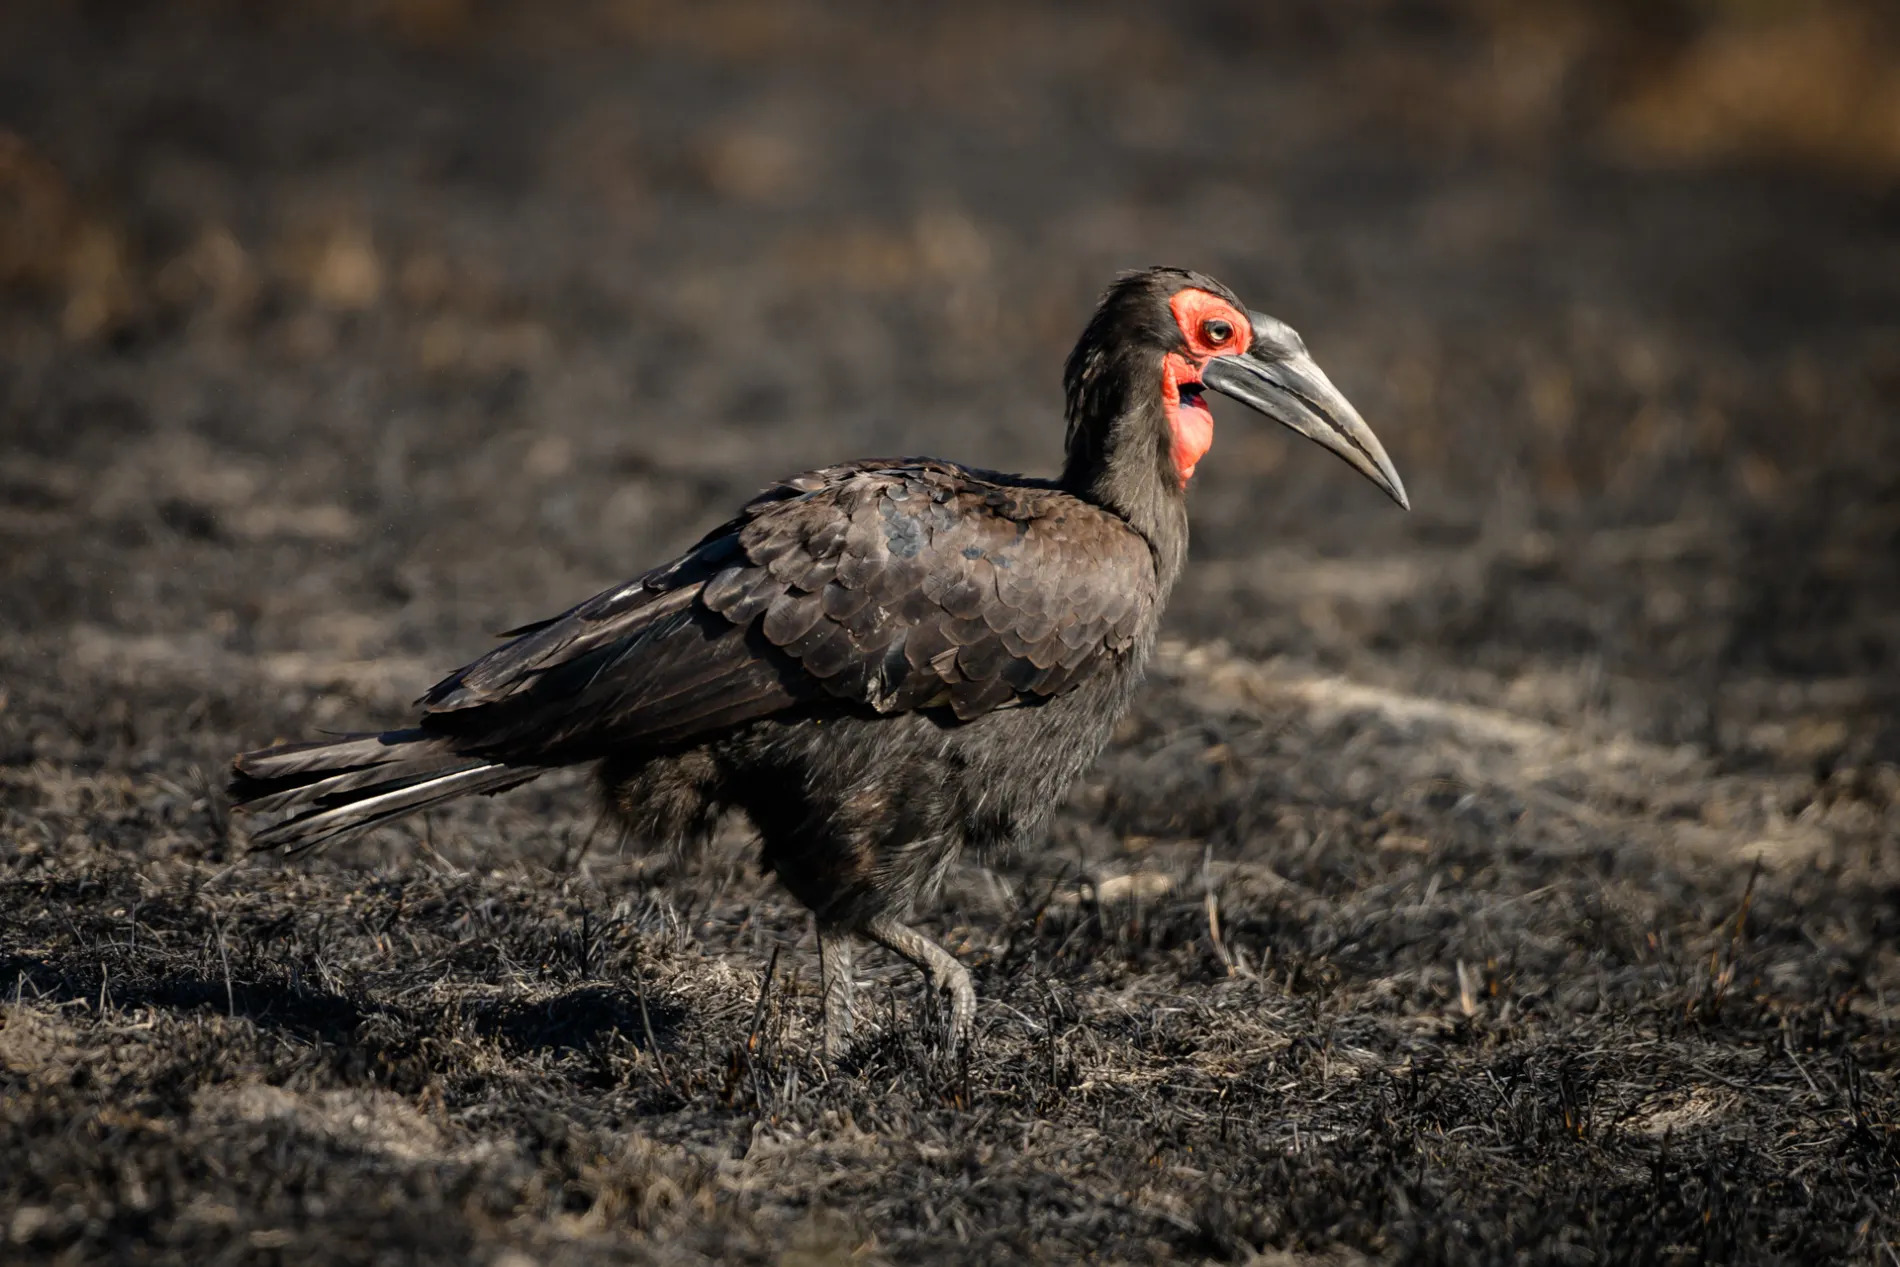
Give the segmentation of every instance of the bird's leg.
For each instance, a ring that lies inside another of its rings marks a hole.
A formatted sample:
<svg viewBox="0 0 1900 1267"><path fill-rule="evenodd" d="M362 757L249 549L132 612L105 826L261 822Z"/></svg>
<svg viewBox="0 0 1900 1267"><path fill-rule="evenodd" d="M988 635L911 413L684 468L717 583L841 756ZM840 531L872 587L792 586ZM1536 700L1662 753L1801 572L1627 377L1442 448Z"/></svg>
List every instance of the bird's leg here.
<svg viewBox="0 0 1900 1267"><path fill-rule="evenodd" d="M827 1059L836 1059L843 1055L851 1037L854 1026L852 1004L854 989L854 959L852 934L842 929L827 932L821 928L818 933L824 1020L824 1046Z"/></svg>
<svg viewBox="0 0 1900 1267"><path fill-rule="evenodd" d="M949 1039L953 1048L966 1044L972 1036L975 1016L975 994L969 971L950 953L909 926L886 917L873 920L861 929L864 935L908 961L922 971L932 989L950 994Z"/></svg>

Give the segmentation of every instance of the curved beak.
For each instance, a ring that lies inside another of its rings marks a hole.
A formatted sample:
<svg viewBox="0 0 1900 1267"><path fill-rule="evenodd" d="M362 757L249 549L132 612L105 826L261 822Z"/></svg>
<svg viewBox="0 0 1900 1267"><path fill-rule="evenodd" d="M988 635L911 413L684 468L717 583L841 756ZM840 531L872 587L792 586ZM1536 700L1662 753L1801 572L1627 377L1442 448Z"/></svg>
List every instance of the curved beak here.
<svg viewBox="0 0 1900 1267"><path fill-rule="evenodd" d="M1303 348L1274 355L1278 349L1260 347L1239 355L1217 356L1207 362L1202 371L1203 385L1244 403L1337 454L1401 506L1410 509L1402 482L1376 435Z"/></svg>

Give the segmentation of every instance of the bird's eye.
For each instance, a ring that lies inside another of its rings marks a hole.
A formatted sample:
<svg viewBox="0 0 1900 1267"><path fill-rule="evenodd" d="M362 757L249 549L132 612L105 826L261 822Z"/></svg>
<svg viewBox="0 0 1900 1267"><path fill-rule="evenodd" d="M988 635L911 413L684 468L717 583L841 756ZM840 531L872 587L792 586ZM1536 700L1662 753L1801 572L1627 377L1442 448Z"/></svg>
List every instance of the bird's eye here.
<svg viewBox="0 0 1900 1267"><path fill-rule="evenodd" d="M1202 333L1207 342L1212 345L1222 345L1231 338L1233 332L1231 324L1224 319L1214 318L1203 323Z"/></svg>

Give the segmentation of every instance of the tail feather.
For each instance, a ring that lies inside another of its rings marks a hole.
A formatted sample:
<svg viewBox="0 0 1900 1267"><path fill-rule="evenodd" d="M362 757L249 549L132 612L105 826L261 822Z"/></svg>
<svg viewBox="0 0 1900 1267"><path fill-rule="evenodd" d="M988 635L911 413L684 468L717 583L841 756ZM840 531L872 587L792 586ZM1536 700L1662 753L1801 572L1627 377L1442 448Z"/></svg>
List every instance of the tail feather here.
<svg viewBox="0 0 1900 1267"><path fill-rule="evenodd" d="M470 760L451 754L421 756L402 763L399 771L386 764L368 767L346 768L312 780L270 790L253 783L241 803L242 810L251 815L271 814L303 806L335 807L404 783L414 783L426 777L471 768Z"/></svg>
<svg viewBox="0 0 1900 1267"><path fill-rule="evenodd" d="M418 729L339 737L332 741L286 744L237 756L229 790L236 810L251 816L288 812L288 816L251 834L252 847L300 850L352 836L411 813L464 795L499 792L537 778L542 769L509 765L454 751L445 738Z"/></svg>

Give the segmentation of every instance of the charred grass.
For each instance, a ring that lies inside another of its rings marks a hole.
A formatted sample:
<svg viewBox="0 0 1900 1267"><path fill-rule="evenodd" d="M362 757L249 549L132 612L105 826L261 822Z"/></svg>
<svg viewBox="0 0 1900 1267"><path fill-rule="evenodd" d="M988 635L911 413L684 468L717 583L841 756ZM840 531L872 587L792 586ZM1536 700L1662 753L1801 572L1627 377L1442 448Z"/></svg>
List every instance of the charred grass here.
<svg viewBox="0 0 1900 1267"><path fill-rule="evenodd" d="M543 1261L830 1258L1248 1260L1263 1252L1467 1263L1521 1254L1553 1261L1840 1261L1890 1240L1900 1149L1892 1004L1893 889L1842 853L1766 869L1674 857L1603 833L1583 844L1560 813L1445 780L1367 809L1338 799L1312 753L1420 742L1370 716L1316 735L1299 716L1203 715L1166 680L1044 858L958 879L936 930L974 967L983 1001L980 1043L962 1060L934 1047L930 1010L909 973L873 964L861 997L865 1034L839 1064L819 1058L814 945L796 909L745 867L741 841L687 864L659 864L609 848L581 853L546 828L498 867L466 857L496 816L476 811L458 860L416 835L400 862L219 860L220 826L203 797L143 805L105 777L66 814L34 813L57 847L12 846L4 885L4 1149L11 1244L22 1254L367 1258L396 1249L443 1262L515 1249ZM1141 836L1184 803L1226 826L1169 839ZM15 804L34 805L35 770L9 772ZM144 858L113 845L121 832L161 845Z"/></svg>

